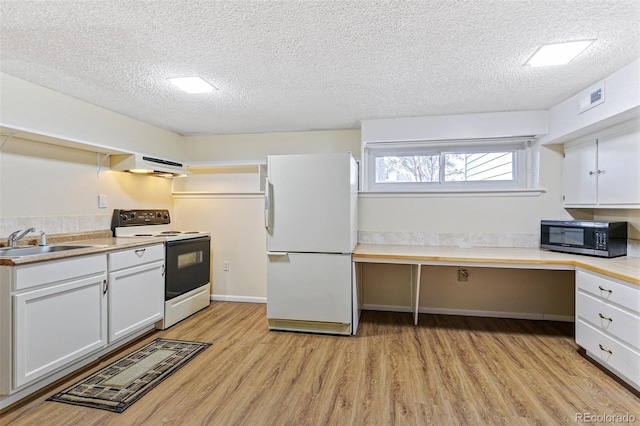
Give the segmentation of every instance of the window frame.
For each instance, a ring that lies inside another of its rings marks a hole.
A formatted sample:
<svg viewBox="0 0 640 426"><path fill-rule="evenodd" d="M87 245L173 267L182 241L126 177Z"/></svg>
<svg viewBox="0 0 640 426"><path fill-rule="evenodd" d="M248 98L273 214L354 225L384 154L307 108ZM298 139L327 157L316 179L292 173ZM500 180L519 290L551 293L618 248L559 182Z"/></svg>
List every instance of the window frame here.
<svg viewBox="0 0 640 426"><path fill-rule="evenodd" d="M371 142L363 146L363 179L362 186L364 192L411 193L464 192L481 192L510 191L527 188L527 183L531 181L534 157L533 148L536 139L530 138L494 138L492 139L464 140L447 140L404 142ZM445 181L445 154L458 154L484 152L514 152L513 165L514 180ZM375 182L376 158L387 156L431 155L439 155L440 166L438 182Z"/></svg>

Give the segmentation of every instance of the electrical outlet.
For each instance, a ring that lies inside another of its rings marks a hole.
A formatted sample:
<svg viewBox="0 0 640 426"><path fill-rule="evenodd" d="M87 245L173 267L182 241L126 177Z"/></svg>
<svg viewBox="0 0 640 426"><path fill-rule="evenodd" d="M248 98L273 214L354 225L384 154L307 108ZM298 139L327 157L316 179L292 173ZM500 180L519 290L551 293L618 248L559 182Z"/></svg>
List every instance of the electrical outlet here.
<svg viewBox="0 0 640 426"><path fill-rule="evenodd" d="M467 282L469 277L469 274L467 270L465 269L458 268L458 281L461 282Z"/></svg>
<svg viewBox="0 0 640 426"><path fill-rule="evenodd" d="M98 207L101 208L107 208L107 195L99 195L98 198Z"/></svg>
<svg viewBox="0 0 640 426"><path fill-rule="evenodd" d="M224 261L223 264L223 271L227 271L228 273L229 269L229 261Z"/></svg>

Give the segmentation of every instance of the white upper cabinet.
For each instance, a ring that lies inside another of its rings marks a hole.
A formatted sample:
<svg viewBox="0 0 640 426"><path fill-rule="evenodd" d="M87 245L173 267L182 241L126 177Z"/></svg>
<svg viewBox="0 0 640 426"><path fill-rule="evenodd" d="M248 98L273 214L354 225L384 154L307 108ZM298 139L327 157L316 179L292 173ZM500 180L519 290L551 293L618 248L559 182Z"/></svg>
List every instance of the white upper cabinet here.
<svg viewBox="0 0 640 426"><path fill-rule="evenodd" d="M563 192L566 205L595 205L597 201L597 140L588 142L565 149L563 169Z"/></svg>
<svg viewBox="0 0 640 426"><path fill-rule="evenodd" d="M582 140L576 144L571 144L565 147L565 155L563 167L563 191L566 207L632 208L640 208L640 124L632 123L598 134L596 139Z"/></svg>
<svg viewBox="0 0 640 426"><path fill-rule="evenodd" d="M603 137L598 140L598 203L602 205L613 205L622 204L640 206L640 129L633 132L626 132Z"/></svg>

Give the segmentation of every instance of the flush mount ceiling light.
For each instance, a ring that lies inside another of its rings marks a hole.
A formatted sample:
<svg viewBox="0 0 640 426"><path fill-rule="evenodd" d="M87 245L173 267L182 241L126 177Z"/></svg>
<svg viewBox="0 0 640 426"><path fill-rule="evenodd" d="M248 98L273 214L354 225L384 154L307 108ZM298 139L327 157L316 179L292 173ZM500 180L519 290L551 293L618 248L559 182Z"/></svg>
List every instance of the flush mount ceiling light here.
<svg viewBox="0 0 640 426"><path fill-rule="evenodd" d="M590 46L595 40L583 40L579 41L575 41L542 45L523 65L536 67L543 66L549 66L566 64L569 62Z"/></svg>
<svg viewBox="0 0 640 426"><path fill-rule="evenodd" d="M216 88L206 81L200 77L195 76L191 77L185 77L167 78L172 84L184 91L191 94L196 93L204 93L213 91Z"/></svg>

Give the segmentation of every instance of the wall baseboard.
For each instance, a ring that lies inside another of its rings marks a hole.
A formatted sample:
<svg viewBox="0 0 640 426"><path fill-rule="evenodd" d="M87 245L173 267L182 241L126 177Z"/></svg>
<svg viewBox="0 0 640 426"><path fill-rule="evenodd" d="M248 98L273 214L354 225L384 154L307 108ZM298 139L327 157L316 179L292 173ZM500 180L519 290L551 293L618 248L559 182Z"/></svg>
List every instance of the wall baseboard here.
<svg viewBox="0 0 640 426"><path fill-rule="evenodd" d="M508 312L455 309L439 308L419 307L419 313L451 315L487 317L513 319L544 320L549 321L571 322L575 321L574 316L536 313ZM249 303L259 303L266 304L267 300L266 297L257 297L224 295L211 295L211 301L219 301ZM395 312L408 313L412 312L412 308L407 306L368 304L363 304L362 310L374 311Z"/></svg>
<svg viewBox="0 0 640 426"><path fill-rule="evenodd" d="M266 304L268 298L264 297L237 296L231 295L216 295L211 295L211 300L214 301L238 302L247 303L259 303Z"/></svg>
<svg viewBox="0 0 640 426"><path fill-rule="evenodd" d="M574 316L537 313L511 312L493 311L473 310L459 309L437 308L421 307L418 312L423 313L468 316L486 317L512 319L542 320L553 321L574 322Z"/></svg>
<svg viewBox="0 0 640 426"><path fill-rule="evenodd" d="M544 315L544 320L550 321L569 322L575 322L575 317L573 316L565 315L545 314Z"/></svg>
<svg viewBox="0 0 640 426"><path fill-rule="evenodd" d="M378 311L395 312L412 312L412 308L407 306L384 305L368 304L362 304L362 310Z"/></svg>
<svg viewBox="0 0 640 426"><path fill-rule="evenodd" d="M575 322L574 316L568 315L561 315L536 313L509 312L454 309L441 308L419 307L419 313L433 314L487 317L511 319L544 320L548 321ZM406 306L384 305L364 304L362 307L363 310L392 312L412 312L412 308Z"/></svg>

